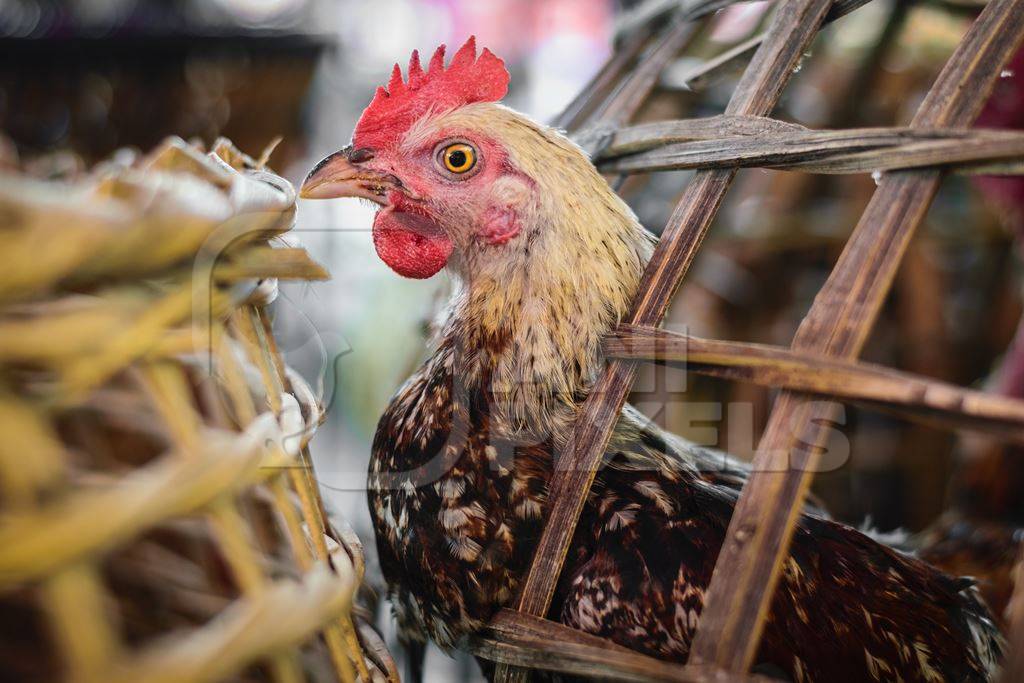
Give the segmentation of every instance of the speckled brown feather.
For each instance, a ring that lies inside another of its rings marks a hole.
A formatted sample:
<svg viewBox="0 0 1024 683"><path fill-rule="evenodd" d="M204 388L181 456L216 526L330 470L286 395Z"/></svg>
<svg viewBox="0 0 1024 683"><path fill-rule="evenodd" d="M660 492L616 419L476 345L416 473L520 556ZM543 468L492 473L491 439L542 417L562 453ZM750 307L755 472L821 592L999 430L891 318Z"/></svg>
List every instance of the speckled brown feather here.
<svg viewBox="0 0 1024 683"><path fill-rule="evenodd" d="M441 351L407 384L384 416L374 447L371 504L383 566L401 626L410 640L430 638L447 649L482 626L496 610L511 603L538 537L552 457L551 444L523 446L492 438L484 392L466 393L462 401L452 396L449 355ZM550 618L658 657L684 661L702 609L703 596L734 505L742 473L735 469L698 472L698 466L714 467L715 453L688 446L625 414L616 439L619 449L598 477L585 510ZM999 649L998 637L969 580L956 580L909 556L895 552L855 530L815 515L803 516L765 632L759 659L797 680L826 681L897 680L987 681L987 670ZM417 477L433 478L432 459L444 472L437 480L415 487ZM385 471L413 470L385 483ZM675 444L677 453L665 454L666 443Z"/></svg>

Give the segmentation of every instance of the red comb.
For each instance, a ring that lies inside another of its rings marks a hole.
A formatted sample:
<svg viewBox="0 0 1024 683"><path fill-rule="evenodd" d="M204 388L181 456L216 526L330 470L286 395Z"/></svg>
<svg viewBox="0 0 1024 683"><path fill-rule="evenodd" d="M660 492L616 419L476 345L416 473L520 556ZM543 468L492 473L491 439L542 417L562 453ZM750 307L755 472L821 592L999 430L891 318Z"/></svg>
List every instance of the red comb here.
<svg viewBox="0 0 1024 683"><path fill-rule="evenodd" d="M430 110L444 111L475 102L498 101L507 93L509 76L502 60L486 49L477 58L475 37L471 36L456 53L448 67L444 67L445 45L438 46L425 73L420 64L418 51L413 51L408 68L408 82L403 82L401 68L396 64L387 88L378 87L374 97L357 122L353 136L354 146L379 148L396 141L397 136Z"/></svg>

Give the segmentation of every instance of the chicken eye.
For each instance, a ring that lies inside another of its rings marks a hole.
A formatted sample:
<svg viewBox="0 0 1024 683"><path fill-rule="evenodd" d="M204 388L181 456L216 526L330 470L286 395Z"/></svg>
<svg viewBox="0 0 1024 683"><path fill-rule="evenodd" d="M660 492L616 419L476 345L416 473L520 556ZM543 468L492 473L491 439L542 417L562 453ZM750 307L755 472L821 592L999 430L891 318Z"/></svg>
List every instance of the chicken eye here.
<svg viewBox="0 0 1024 683"><path fill-rule="evenodd" d="M457 174L462 174L471 170L476 165L476 150L471 146L464 143L454 143L443 149L441 156L442 162L445 168L450 172Z"/></svg>

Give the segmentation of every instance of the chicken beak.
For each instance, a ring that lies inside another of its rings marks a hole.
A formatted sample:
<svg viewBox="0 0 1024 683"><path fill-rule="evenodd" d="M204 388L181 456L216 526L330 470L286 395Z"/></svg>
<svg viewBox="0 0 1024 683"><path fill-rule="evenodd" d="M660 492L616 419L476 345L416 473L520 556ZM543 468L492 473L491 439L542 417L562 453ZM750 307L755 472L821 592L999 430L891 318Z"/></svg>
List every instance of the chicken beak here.
<svg viewBox="0 0 1024 683"><path fill-rule="evenodd" d="M300 197L310 199L323 199L347 197L361 197L383 205L386 201L387 190L401 186L400 182L394 175L380 172L360 165L374 157L368 150L356 150L350 145L320 161L307 176L300 189Z"/></svg>

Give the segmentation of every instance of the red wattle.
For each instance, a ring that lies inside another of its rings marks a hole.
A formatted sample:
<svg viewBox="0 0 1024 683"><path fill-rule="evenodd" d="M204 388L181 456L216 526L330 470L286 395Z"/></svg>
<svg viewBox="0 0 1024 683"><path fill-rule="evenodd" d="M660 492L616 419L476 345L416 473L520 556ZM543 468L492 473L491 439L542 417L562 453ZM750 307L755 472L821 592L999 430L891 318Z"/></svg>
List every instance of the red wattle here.
<svg viewBox="0 0 1024 683"><path fill-rule="evenodd" d="M389 211L381 211L376 217L373 227L373 241L378 256L395 272L405 277L416 279L426 279L440 271L445 265L453 250L453 244L439 228L429 220L412 214Z"/></svg>

